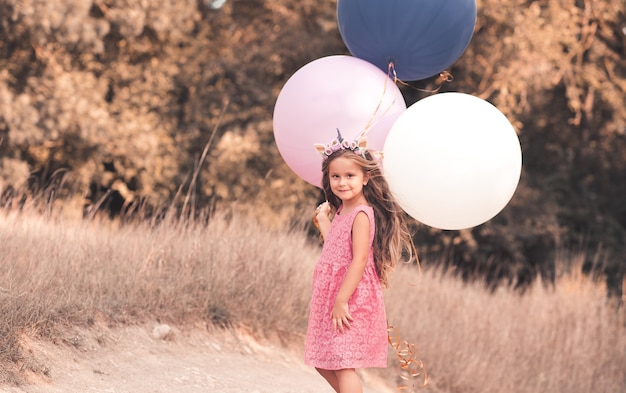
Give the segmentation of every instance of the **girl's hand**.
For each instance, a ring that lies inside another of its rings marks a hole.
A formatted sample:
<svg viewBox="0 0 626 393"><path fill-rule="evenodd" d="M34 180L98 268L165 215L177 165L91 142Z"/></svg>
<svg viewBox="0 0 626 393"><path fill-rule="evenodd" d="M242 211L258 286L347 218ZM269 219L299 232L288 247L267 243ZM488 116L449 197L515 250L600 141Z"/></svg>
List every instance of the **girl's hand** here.
<svg viewBox="0 0 626 393"><path fill-rule="evenodd" d="M324 202L318 206L315 211L315 219L319 222L323 221L324 219L329 220L329 215L331 211L331 208L329 203L328 202Z"/></svg>
<svg viewBox="0 0 626 393"><path fill-rule="evenodd" d="M349 312L348 303L336 301L334 305L333 309L331 313L331 317L334 331L335 330L339 329L342 334L345 328L350 329L350 324L353 320Z"/></svg>
<svg viewBox="0 0 626 393"><path fill-rule="evenodd" d="M325 237L328 230L330 226L330 218L329 216L331 212L331 207L328 202L324 202L316 208L315 213L313 220L315 227L320 231L320 235L323 241Z"/></svg>

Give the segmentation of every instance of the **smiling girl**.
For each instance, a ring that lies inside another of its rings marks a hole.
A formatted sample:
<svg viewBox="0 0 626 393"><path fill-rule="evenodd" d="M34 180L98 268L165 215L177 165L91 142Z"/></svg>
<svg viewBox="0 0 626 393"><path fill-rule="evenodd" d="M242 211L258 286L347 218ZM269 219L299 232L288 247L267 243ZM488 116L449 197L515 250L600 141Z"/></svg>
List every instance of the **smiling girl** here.
<svg viewBox="0 0 626 393"><path fill-rule="evenodd" d="M362 392L362 385L355 369L373 367L387 367L387 347L388 341L387 322L382 289L388 285L388 276L406 249L409 253L414 249L403 211L394 199L379 166L379 161L359 142L346 143L338 132L338 138L319 150L324 158L322 166L322 185L328 201L317 207L315 216L324 244L313 274L312 295L305 349L305 363L316 368L337 393ZM332 211L336 212L331 220Z"/></svg>

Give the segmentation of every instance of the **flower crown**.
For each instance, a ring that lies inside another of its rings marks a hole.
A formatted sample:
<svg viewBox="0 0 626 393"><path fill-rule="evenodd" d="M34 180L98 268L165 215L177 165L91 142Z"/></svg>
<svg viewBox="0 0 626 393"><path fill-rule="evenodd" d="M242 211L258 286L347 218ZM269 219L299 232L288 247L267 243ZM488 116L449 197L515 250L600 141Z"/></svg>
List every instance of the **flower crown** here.
<svg viewBox="0 0 626 393"><path fill-rule="evenodd" d="M367 138L364 136L358 139L352 141L348 141L343 138L338 128L337 131L337 138L334 139L329 143L325 145L323 144L314 144L315 149L321 154L324 160L334 153L340 150L350 150L359 155L365 158L366 151L368 151L367 146Z"/></svg>

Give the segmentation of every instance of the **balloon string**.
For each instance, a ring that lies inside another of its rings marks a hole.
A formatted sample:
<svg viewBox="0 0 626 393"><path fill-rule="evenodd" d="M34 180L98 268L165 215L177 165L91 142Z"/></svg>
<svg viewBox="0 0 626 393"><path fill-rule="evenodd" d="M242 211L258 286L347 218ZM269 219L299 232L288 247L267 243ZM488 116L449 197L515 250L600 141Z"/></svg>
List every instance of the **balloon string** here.
<svg viewBox="0 0 626 393"><path fill-rule="evenodd" d="M388 328L388 341L396 353L399 363L400 373L399 377L403 382L397 386L397 391L410 392L414 392L417 390L426 388L429 382L429 378L424 367L423 362L418 359L414 344L401 339L396 328L390 325ZM419 385L417 384L419 378Z"/></svg>
<svg viewBox="0 0 626 393"><path fill-rule="evenodd" d="M395 84L398 80L397 75L395 69L394 63L390 61L388 65L388 76L392 74L393 74L393 79Z"/></svg>
<svg viewBox="0 0 626 393"><path fill-rule="evenodd" d="M383 92L373 113L365 127L361 133L354 140L359 140L364 137L367 133L375 124L375 118L381 108L385 96L387 92L387 87L391 78L391 72L394 64L390 62L389 65L387 74L383 88ZM386 110L382 111L381 118L390 110L395 103L395 98L389 105ZM394 77L394 83L396 82L395 70L393 71Z"/></svg>
<svg viewBox="0 0 626 393"><path fill-rule="evenodd" d="M394 63L391 60L388 65L387 75L383 89L382 95L378 103L376 108L362 132L354 140L358 140L364 137L367 133L375 124L374 120L380 109L387 91L387 86L391 78L394 84L400 84L415 90L433 94L439 91L444 83L449 83L454 80L454 76L448 71L442 71L434 82L437 87L431 90L427 89L418 88L407 83L398 78L396 72ZM389 111L395 102L395 99L382 114L383 115Z"/></svg>
<svg viewBox="0 0 626 393"><path fill-rule="evenodd" d="M418 88L407 83L397 78L395 68L392 62L389 63L389 68L393 70L394 82L421 92L431 93L437 93L441 88L444 83L449 83L454 80L454 76L448 71L442 71L434 82L437 87L431 90L426 89Z"/></svg>

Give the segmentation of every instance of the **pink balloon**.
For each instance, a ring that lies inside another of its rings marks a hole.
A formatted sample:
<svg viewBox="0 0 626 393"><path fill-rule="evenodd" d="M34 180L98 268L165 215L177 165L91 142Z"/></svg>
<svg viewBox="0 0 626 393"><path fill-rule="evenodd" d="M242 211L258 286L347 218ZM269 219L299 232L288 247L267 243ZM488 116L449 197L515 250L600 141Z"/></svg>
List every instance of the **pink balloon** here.
<svg viewBox="0 0 626 393"><path fill-rule="evenodd" d="M406 109L405 101L399 89L388 75L369 62L352 56L336 55L317 59L307 64L294 73L284 85L276 101L273 117L274 135L280 153L287 164L297 175L314 186L321 187L321 172L322 156L314 149L314 143L327 144L336 137L338 128L345 140L353 140L363 131L367 129L368 147L382 152L386 137L394 122Z"/></svg>

